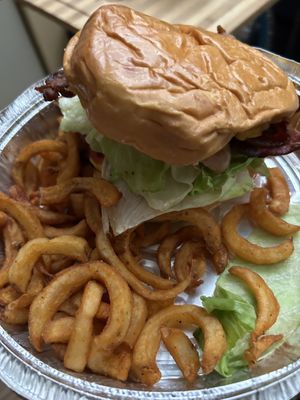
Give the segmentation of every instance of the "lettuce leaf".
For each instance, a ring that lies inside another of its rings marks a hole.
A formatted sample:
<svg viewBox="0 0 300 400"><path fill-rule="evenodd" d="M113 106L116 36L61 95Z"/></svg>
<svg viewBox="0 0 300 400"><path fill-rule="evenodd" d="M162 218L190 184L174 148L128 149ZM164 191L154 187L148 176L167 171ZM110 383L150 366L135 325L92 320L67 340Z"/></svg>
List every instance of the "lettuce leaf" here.
<svg viewBox="0 0 300 400"><path fill-rule="evenodd" d="M61 111L63 115L60 125L61 129L67 132L73 131L83 133L81 134L87 135L92 132L97 132L96 131L91 124L88 119L87 115L80 102L78 96L75 96L71 98L61 97L59 99L59 106Z"/></svg>
<svg viewBox="0 0 300 400"><path fill-rule="evenodd" d="M247 171L249 167L253 172L263 172L264 176L267 172L267 168L263 169L264 163L262 159L254 158L250 158L244 155L232 154L231 161L229 166L222 174L217 174L207 168L203 166L199 169L199 173L193 185L193 189L191 192L192 195L198 194L209 191L214 191L219 189L225 184L228 179L235 176L242 171Z"/></svg>
<svg viewBox="0 0 300 400"><path fill-rule="evenodd" d="M244 369L247 365L243 357L244 351L249 347L249 335L255 324L255 299L247 287L239 280L229 274L227 269L218 279L213 297L201 297L204 307L218 317L224 328L228 343L228 349L215 369L223 376L230 376L237 371ZM237 259L232 260L228 268L234 265L249 268L261 275L273 291L280 305L280 313L276 322L267 333L274 334L284 334L284 340L291 345L298 337L300 325L300 271L299 267L300 259L300 235L296 234L294 238L294 253L286 260L277 264L268 266L264 265L259 266ZM251 242L264 246L270 246L284 240L280 238L276 238L256 228L248 238ZM286 219L292 223L299 223L300 217L300 205L292 205ZM265 356L271 353L280 343L267 350ZM199 341L199 332L195 331L195 336Z"/></svg>
<svg viewBox="0 0 300 400"><path fill-rule="evenodd" d="M133 147L114 141L101 135L94 129L89 121L86 113L77 97L72 98L60 98L59 103L63 116L61 123L61 128L66 131L77 131L85 135L86 140L94 151L103 152L109 164L109 176L105 177L112 181L118 186L124 181L132 193L143 197L150 208L159 211L165 211L175 207L180 209L203 206L241 196L251 190L253 186L252 179L249 174L248 168L258 171L263 165L263 160L233 155L230 165L222 174L216 174L201 164L194 166L172 166L141 153Z"/></svg>
<svg viewBox="0 0 300 400"><path fill-rule="evenodd" d="M226 181L221 190L204 193L192 196L188 195L178 202L183 192L176 192L178 187L176 184L175 188L168 187L165 199L160 192L154 193L145 200L143 196L133 193L128 187L125 182L117 182L116 186L122 194L122 197L116 206L102 210L108 218L114 234L117 235L139 224L162 214L167 211L178 211L191 208L202 207L242 196L253 188L253 182L247 171L243 171L235 177L232 177Z"/></svg>

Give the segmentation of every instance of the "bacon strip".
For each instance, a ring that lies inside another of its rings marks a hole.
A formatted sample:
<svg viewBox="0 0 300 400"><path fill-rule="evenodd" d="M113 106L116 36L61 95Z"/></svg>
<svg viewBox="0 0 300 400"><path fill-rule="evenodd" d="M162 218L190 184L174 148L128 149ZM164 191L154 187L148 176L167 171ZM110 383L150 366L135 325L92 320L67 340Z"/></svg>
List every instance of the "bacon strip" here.
<svg viewBox="0 0 300 400"><path fill-rule="evenodd" d="M295 129L288 126L286 122L282 122L270 126L261 136L243 141L239 141L235 139L232 141L232 145L239 153L254 157L262 157L284 155L300 149L300 132Z"/></svg>
<svg viewBox="0 0 300 400"><path fill-rule="evenodd" d="M45 101L52 101L57 99L61 95L65 97L72 97L76 95L69 89L69 85L66 77L64 74L63 68L48 77L46 80L44 85L35 88L38 92L42 93Z"/></svg>

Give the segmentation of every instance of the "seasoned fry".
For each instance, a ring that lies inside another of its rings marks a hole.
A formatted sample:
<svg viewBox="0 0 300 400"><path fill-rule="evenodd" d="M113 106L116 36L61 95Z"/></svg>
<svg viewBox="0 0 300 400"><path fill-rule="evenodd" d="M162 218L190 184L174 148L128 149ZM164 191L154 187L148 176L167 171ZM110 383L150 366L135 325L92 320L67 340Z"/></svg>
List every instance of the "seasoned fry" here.
<svg viewBox="0 0 300 400"><path fill-rule="evenodd" d="M38 268L34 268L33 270L31 279L28 285L28 287L27 292L30 294L36 295L43 289L44 285L44 279L43 275L39 269Z"/></svg>
<svg viewBox="0 0 300 400"><path fill-rule="evenodd" d="M39 171L40 185L41 187L45 187L52 186L56 184L58 174L60 169L59 166L60 159L53 159L53 157L49 157L50 154L55 154L53 153L43 153L43 157L40 161L39 166L38 165ZM34 194L34 193L35 192L31 193L29 197L31 198Z"/></svg>
<svg viewBox="0 0 300 400"><path fill-rule="evenodd" d="M205 271L205 258L203 254L203 248L200 242L186 241L181 247L178 251L175 257L174 266L174 270L177 281L180 282L184 280L190 273L192 278L189 288L194 288L198 286L203 282L201 279Z"/></svg>
<svg viewBox="0 0 300 400"><path fill-rule="evenodd" d="M69 235L82 237L85 238L89 231L88 225L84 219L80 221L77 224L70 227L58 228L50 226L44 226L44 231L47 238L52 238Z"/></svg>
<svg viewBox="0 0 300 400"><path fill-rule="evenodd" d="M55 354L58 358L59 360L63 361L66 349L66 345L65 344L57 343L53 343L51 346Z"/></svg>
<svg viewBox="0 0 300 400"><path fill-rule="evenodd" d="M39 220L33 212L29 208L10 198L6 195L0 191L0 211L2 211L14 218L23 229L26 236L29 240L36 238L40 238L45 236L42 226Z"/></svg>
<svg viewBox="0 0 300 400"><path fill-rule="evenodd" d="M182 211L168 213L158 217L157 220L173 220L184 221L192 224L196 226L199 230L205 242L206 247L210 254L214 256L213 259L214 263L217 273L223 272L228 262L227 251L222 242L221 231L220 227L211 214L207 210L200 208L195 209L189 209Z"/></svg>
<svg viewBox="0 0 300 400"><path fill-rule="evenodd" d="M159 348L161 337L161 327L165 326L170 327L178 327L186 325L192 325L200 327L204 336L204 345L202 363L202 368L205 374L210 373L220 359L227 347L224 331L219 321L214 317L208 314L203 308L193 305L174 305L164 309L156 314L147 321L137 341L133 351L132 370L135 378L147 385L151 385L157 382L160 378L161 374L156 364L156 355Z"/></svg>
<svg viewBox="0 0 300 400"><path fill-rule="evenodd" d="M9 304L2 310L0 310L0 319L6 323L16 325L22 325L27 324L28 320L29 313L29 309L27 308L20 309L12 308L10 304Z"/></svg>
<svg viewBox="0 0 300 400"><path fill-rule="evenodd" d="M77 292L79 293L76 293L70 297L63 303L60 305L59 310L71 316L75 316L76 313L80 305L82 296L82 292ZM96 314L96 318L98 319L105 320L109 318L110 309L110 305L109 304L102 301Z"/></svg>
<svg viewBox="0 0 300 400"><path fill-rule="evenodd" d="M125 346L121 346L113 351L108 351L98 347L94 340L92 344L91 350L89 355L88 364L89 369L99 374L123 381L127 380L129 372L131 365L131 353L129 349Z"/></svg>
<svg viewBox="0 0 300 400"><path fill-rule="evenodd" d="M20 295L19 291L14 288L14 287L9 285L1 289L0 290L0 305L3 306L7 305L18 298Z"/></svg>
<svg viewBox="0 0 300 400"><path fill-rule="evenodd" d="M162 327L161 330L162 339L167 349L170 353L174 359L177 365L180 369L184 377L188 382L193 383L197 377L198 372L200 367L200 362L198 353L196 349L193 345L188 337L179 329L173 328Z"/></svg>
<svg viewBox="0 0 300 400"><path fill-rule="evenodd" d="M140 296L134 293L133 294L133 304L132 315L128 331L124 340L124 343L128 345L130 349L133 349L137 339L143 328L145 324L147 317L148 312L147 307L146 301Z"/></svg>
<svg viewBox="0 0 300 400"><path fill-rule="evenodd" d="M97 319L106 320L109 318L110 310L110 305L108 304L109 303L101 302L98 310L96 314L96 317ZM133 295L134 297L134 292ZM128 335L128 332L127 333Z"/></svg>
<svg viewBox="0 0 300 400"><path fill-rule="evenodd" d="M64 156L64 155L58 152L56 152L45 151L43 152L39 153L40 157L53 163L60 163L62 160ZM67 150L66 148L66 152L67 154ZM59 139L60 141L60 138Z"/></svg>
<svg viewBox="0 0 300 400"><path fill-rule="evenodd" d="M66 147L65 143L56 140L44 139L43 140L35 141L30 143L24 147L22 149L16 158L15 163L12 170L12 176L16 184L20 186L20 187L24 187L24 177L23 175L24 171L24 167L29 160L33 157L41 153L46 152L57 152L64 155L66 154Z"/></svg>
<svg viewBox="0 0 300 400"><path fill-rule="evenodd" d="M72 332L69 340L64 358L64 366L67 368L77 372L81 372L85 369L88 359L89 350L92 338L93 330L93 319L95 316L99 307L104 290L104 288L94 281L89 281L84 290L80 306L76 314Z"/></svg>
<svg viewBox="0 0 300 400"><path fill-rule="evenodd" d="M46 324L48 323L64 301L76 292L90 280L98 280L104 284L108 291L111 305L110 317L102 333L94 338L94 342L97 347L109 350L116 348L125 338L130 322L132 310L132 295L124 279L116 272L114 268L100 261L72 267L63 271L50 282L34 300L30 308L29 321L28 327L30 340L32 344L37 351L41 351L42 347L42 334Z"/></svg>
<svg viewBox="0 0 300 400"><path fill-rule="evenodd" d="M190 284L191 280L191 276L188 277L183 281L179 283L171 288L167 289L162 289L152 290L148 288L131 272L130 272L117 256L114 251L108 239L102 230L100 231L96 237L96 241L97 247L103 259L112 264L132 288L135 291L141 296L147 299L152 300L161 300L172 299L185 290Z"/></svg>
<svg viewBox="0 0 300 400"><path fill-rule="evenodd" d="M94 248L91 253L90 256L90 261L95 261L100 260L100 256L97 248Z"/></svg>
<svg viewBox="0 0 300 400"><path fill-rule="evenodd" d="M17 185L11 185L9 189L9 195L12 199L25 204L28 205L30 205L28 197L24 189Z"/></svg>
<svg viewBox="0 0 300 400"><path fill-rule="evenodd" d="M57 212L43 208L35 207L31 207L31 211L37 216L42 224L55 225L59 225L73 222L77 219L72 215L70 215Z"/></svg>
<svg viewBox="0 0 300 400"><path fill-rule="evenodd" d="M71 266L74 262L71 258L63 256L57 257L59 256L51 256L50 259L48 268L47 272L51 274L55 274L62 270ZM55 258L54 260L52 259Z"/></svg>
<svg viewBox="0 0 300 400"><path fill-rule="evenodd" d="M116 204L119 200L121 196L120 192L116 188L116 187L109 182L103 179L99 178L76 177L57 185L43 188L41 188L37 194L40 199L40 203L45 205L56 204L62 202L68 198L71 193L78 192L85 192L87 191L93 194L97 199L100 204L104 207L110 207Z"/></svg>
<svg viewBox="0 0 300 400"><path fill-rule="evenodd" d="M10 304L11 309L20 309L25 308L30 306L33 300L39 292L43 289L44 285L44 281L42 273L36 268L34 268L31 280L30 281L27 290L27 292L22 294L17 298L13 301Z"/></svg>
<svg viewBox="0 0 300 400"><path fill-rule="evenodd" d="M138 262L131 252L131 239L134 232L133 230L129 230L123 234L123 252L119 256L129 271L131 271L138 279L154 288L161 289L166 289L174 287L176 283L174 280L172 281L161 277L143 268Z"/></svg>
<svg viewBox="0 0 300 400"><path fill-rule="evenodd" d="M30 306L32 302L35 297L35 295L29 293L25 293L23 294L15 300L10 303L10 307L12 311L13 310L22 309Z"/></svg>
<svg viewBox="0 0 300 400"><path fill-rule="evenodd" d="M178 246L182 243L187 240L191 240L192 239L200 241L202 240L202 235L198 228L194 226L187 226L180 229L176 232L164 238L159 247L158 252L157 259L160 270L162 276L171 278L174 277L171 266L171 259L173 254Z"/></svg>
<svg viewBox="0 0 300 400"><path fill-rule="evenodd" d="M249 350L245 351L244 356L250 366L252 366L260 357L267 349L277 342L283 339L283 335L268 335L261 337L254 342L252 344Z"/></svg>
<svg viewBox="0 0 300 400"><path fill-rule="evenodd" d="M96 244L99 252L103 259L113 266L126 281L133 290L141 296L150 300L162 300L171 299L175 297L189 286L191 279L190 275L188 278L172 288L163 290L155 290L153 291L145 286L139 279L137 279L133 273L129 271L116 254L109 240L103 231L100 212L97 202L92 198L85 198L85 212L86 220L91 229L96 235Z"/></svg>
<svg viewBox="0 0 300 400"><path fill-rule="evenodd" d="M292 239L287 239L275 246L269 247L261 247L250 242L239 234L237 230L239 221L248 211L248 205L235 205L225 216L222 223L222 231L225 243L229 250L242 259L259 265L268 265L277 263L288 258L292 253L294 249Z"/></svg>
<svg viewBox="0 0 300 400"><path fill-rule="evenodd" d="M58 310L67 314L70 316L75 316L76 312L77 312L78 308L81 301L82 294L83 293L79 292L75 294L66 299L59 307ZM77 302L77 298L79 298L79 304ZM73 299L76 298L76 300Z"/></svg>
<svg viewBox="0 0 300 400"><path fill-rule="evenodd" d="M69 340L73 331L75 318L73 317L68 316L49 321L46 325L42 335L43 339L46 344L57 343L68 343Z"/></svg>
<svg viewBox="0 0 300 400"><path fill-rule="evenodd" d="M270 210L279 216L283 215L288 212L289 208L290 200L290 194L288 184L284 176L279 168L269 168L270 175L268 178L268 187L270 191L272 200L269 206Z"/></svg>
<svg viewBox="0 0 300 400"><path fill-rule="evenodd" d="M167 236L170 232L171 225L169 221L167 221L160 224L158 223L151 223L156 227L152 227L152 230L146 233L144 228L144 234L141 236L136 238L135 241L135 245L137 248L142 247L146 247L151 246L160 242Z"/></svg>
<svg viewBox="0 0 300 400"><path fill-rule="evenodd" d="M75 216L80 219L84 218L84 194L80 193L72 193L70 196L70 201L72 210Z"/></svg>
<svg viewBox="0 0 300 400"><path fill-rule="evenodd" d="M279 236L285 236L294 234L300 230L300 226L290 224L286 222L280 218L274 215L267 207L267 190L263 188L257 188L252 191L250 201L250 215L252 220L262 229L274 235Z"/></svg>
<svg viewBox="0 0 300 400"><path fill-rule="evenodd" d="M279 304L271 289L266 283L260 275L251 270L247 268L236 267L232 267L228 270L231 275L235 276L245 282L254 296L256 301L256 311L257 317L254 331L252 332L251 337L252 342L254 342L270 328L276 321L279 314L280 308Z"/></svg>
<svg viewBox="0 0 300 400"><path fill-rule="evenodd" d="M8 220L9 217L4 213L5 212L0 211L0 228L3 228L6 224Z"/></svg>
<svg viewBox="0 0 300 400"><path fill-rule="evenodd" d="M11 259L6 259L4 264L1 268L0 271L0 288L2 288L7 284L9 283L9 270L10 264L11 264L13 260Z"/></svg>
<svg viewBox="0 0 300 400"><path fill-rule="evenodd" d="M0 270L0 288L2 288L9 283L9 269L19 250L25 242L23 234L20 227L14 219L6 216L7 215L3 213L6 217L6 223L3 228L2 235L3 233L4 246L5 260Z"/></svg>
<svg viewBox="0 0 300 400"><path fill-rule="evenodd" d="M33 164L30 160L26 165L24 172L24 188L27 195L37 190L39 185L39 173L38 169L35 164Z"/></svg>
<svg viewBox="0 0 300 400"><path fill-rule="evenodd" d="M62 183L66 181L79 175L80 168L79 147L79 138L77 133L72 132L68 132L63 135L63 139L67 142L67 156L63 163L63 164L58 174L57 179L57 184Z"/></svg>
<svg viewBox="0 0 300 400"><path fill-rule="evenodd" d="M147 307L148 313L148 318L152 317L154 315L163 309L170 306L174 304L175 300L175 298L171 299L156 301L150 300L146 300Z"/></svg>
<svg viewBox="0 0 300 400"><path fill-rule="evenodd" d="M11 266L9 272L9 281L17 287L20 291L25 292L31 277L33 267L40 257L45 254L51 255L52 254L60 254L68 256L73 259L83 262L87 261L90 249L86 241L82 238L74 236L62 236L52 239L40 238L42 239L35 239L28 242L21 248Z"/></svg>

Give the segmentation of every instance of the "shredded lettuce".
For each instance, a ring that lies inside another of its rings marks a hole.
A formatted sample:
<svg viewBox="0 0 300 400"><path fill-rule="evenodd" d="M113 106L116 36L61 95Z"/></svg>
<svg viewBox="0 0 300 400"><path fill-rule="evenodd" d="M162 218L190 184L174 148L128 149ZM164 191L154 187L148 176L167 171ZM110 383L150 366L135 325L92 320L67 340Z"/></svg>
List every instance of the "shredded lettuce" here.
<svg viewBox="0 0 300 400"><path fill-rule="evenodd" d="M209 191L214 191L219 189L225 184L228 179L237 175L240 171L245 171L249 168L254 172L260 171L261 173L264 164L262 159L254 158L250 158L244 155L232 154L231 161L229 167L222 173L217 174L202 165L199 169L199 173L193 185L193 189L191 192L192 195L203 193ZM263 171L264 173L267 171Z"/></svg>
<svg viewBox="0 0 300 400"><path fill-rule="evenodd" d="M252 294L242 282L229 274L228 269L219 277L213 297L201 297L204 307L218 317L224 328L228 344L228 349L215 369L222 375L227 377L238 371L244 369L247 365L243 356L244 352L249 346L249 336L255 325L256 316L255 311L255 300ZM299 267L300 257L300 235L294 235L294 250L292 255L286 260L274 265L263 265L259 266L237 259L231 260L229 267L235 265L250 268L262 276L274 293L280 305L280 313L276 322L267 333L274 334L283 334L286 342L291 344L296 342L299 346L300 310L300 271ZM276 238L256 228L250 236L249 241L264 246L270 246L284 240L280 238ZM290 223L299 223L300 217L300 205L292 205L287 218ZM279 343L267 351L263 356L270 355ZM195 336L201 345L201 333L197 330Z"/></svg>
<svg viewBox="0 0 300 400"><path fill-rule="evenodd" d="M72 98L60 98L59 103L63 116L61 123L61 128L66 131L77 131L85 135L86 140L94 151L103 152L109 164L109 174L106 178L114 182L119 187L124 181L132 193L143 197L150 208L162 212L173 208L180 209L203 206L241 196L250 191L253 186L252 179L249 174L248 169L255 171L261 170L264 166L263 161L259 159L233 155L230 165L222 174L216 174L201 164L194 166L172 166L158 160L153 159L130 146L116 142L99 134L92 126L77 96Z"/></svg>
<svg viewBox="0 0 300 400"><path fill-rule="evenodd" d="M130 191L125 182L119 182L115 185L123 195L116 206L101 210L109 220L112 229L115 235L117 235L143 222L163 214L166 210L171 211L178 211L191 208L203 207L236 198L251 190L253 186L253 182L247 171L243 171L234 178L229 179L220 191L212 192L207 192L199 195L187 196L181 201L175 204L174 200L166 192L166 199L158 197L152 196L151 201L151 206L145 199L145 198ZM246 200L240 199L241 201Z"/></svg>

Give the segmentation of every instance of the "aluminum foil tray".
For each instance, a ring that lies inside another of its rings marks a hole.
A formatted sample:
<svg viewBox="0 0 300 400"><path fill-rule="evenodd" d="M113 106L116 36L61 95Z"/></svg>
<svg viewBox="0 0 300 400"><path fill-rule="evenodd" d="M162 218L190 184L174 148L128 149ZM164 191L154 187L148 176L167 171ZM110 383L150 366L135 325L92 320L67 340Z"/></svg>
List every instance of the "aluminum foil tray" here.
<svg viewBox="0 0 300 400"><path fill-rule="evenodd" d="M163 375L161 381L151 388L132 382L124 383L89 373L76 374L64 369L62 363L47 349L41 353L36 353L29 344L27 331L23 329L1 324L0 329L0 378L12 389L29 400L69 400L106 399L127 400L132 399L164 400L169 399L208 400L227 399L284 400L289 399L300 391L300 344L294 347L283 345L270 357L262 361L250 371L238 374L227 380L216 373L205 376L200 375L195 383L191 386L184 381L169 354L161 349L158 355L158 363ZM22 94L0 114L0 150L1 154L0 171L0 190L6 191L10 184L10 170L12 161L18 150L30 141L46 137L51 137L57 129L59 111L55 104L47 104L35 90L36 83ZM297 154L272 159L270 163L280 166L289 180L293 202L300 203L300 161ZM178 299L179 304L185 302L200 304L199 294L209 295L213 293L216 277L212 272L208 272L205 278L205 283L192 296L184 294ZM265 53L288 74L299 90L300 87L300 65L294 62L267 52ZM154 265L150 256L146 264L150 268Z"/></svg>

